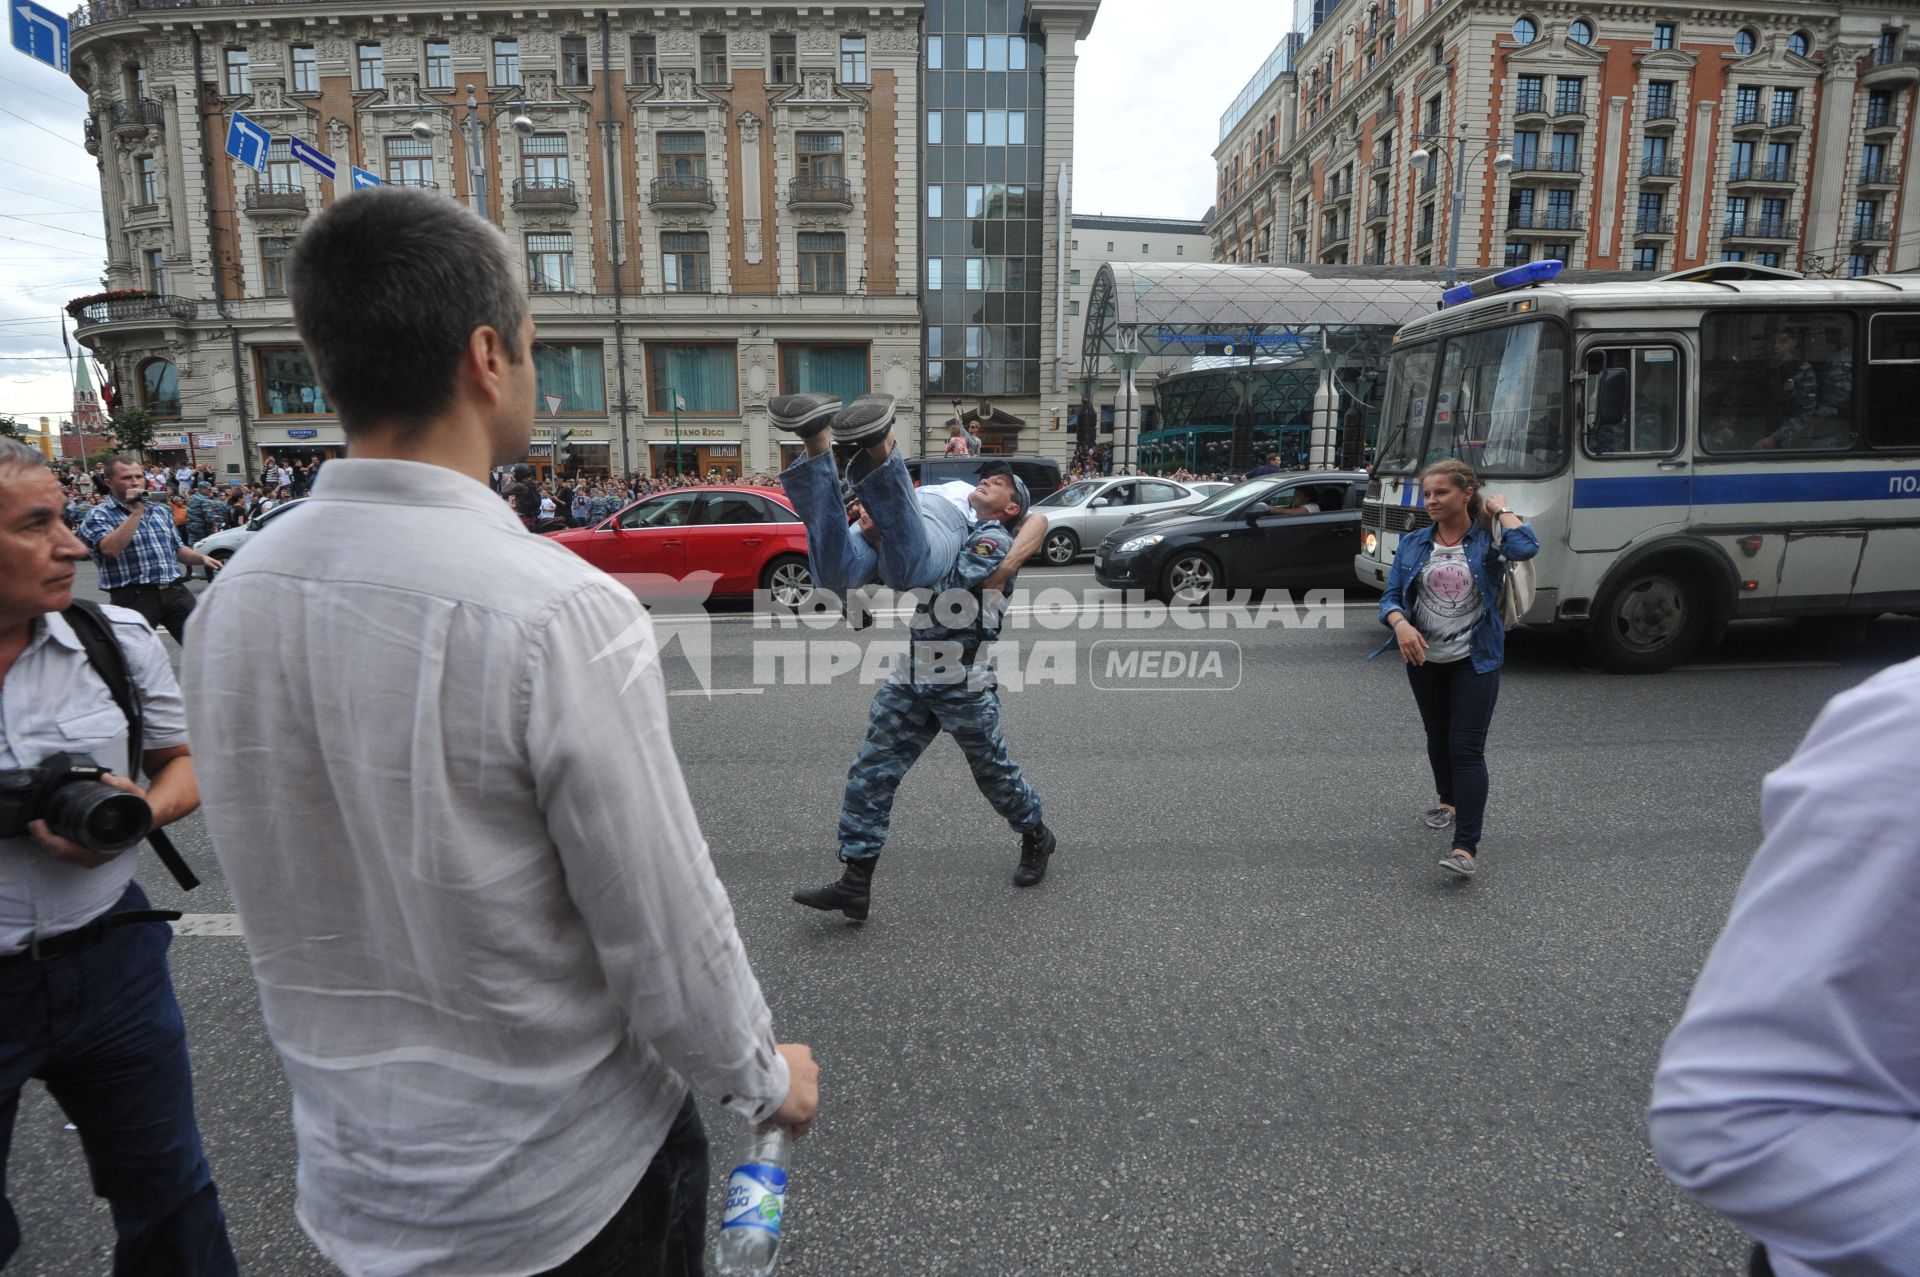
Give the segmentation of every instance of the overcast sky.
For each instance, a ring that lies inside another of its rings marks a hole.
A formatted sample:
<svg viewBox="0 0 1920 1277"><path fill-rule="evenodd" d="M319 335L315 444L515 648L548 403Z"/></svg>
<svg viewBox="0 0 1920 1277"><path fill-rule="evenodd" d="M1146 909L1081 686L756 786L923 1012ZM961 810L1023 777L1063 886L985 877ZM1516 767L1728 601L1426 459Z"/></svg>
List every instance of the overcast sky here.
<svg viewBox="0 0 1920 1277"><path fill-rule="evenodd" d="M1218 118L1290 26L1291 6L1282 0L1104 0L1092 34L1081 46L1077 71L1074 212L1198 219L1211 203ZM9 47L0 51L0 411L33 426L42 415L56 420L71 409L71 379L59 355L65 301L98 288L104 260L97 168L80 143L86 99L71 81Z"/></svg>

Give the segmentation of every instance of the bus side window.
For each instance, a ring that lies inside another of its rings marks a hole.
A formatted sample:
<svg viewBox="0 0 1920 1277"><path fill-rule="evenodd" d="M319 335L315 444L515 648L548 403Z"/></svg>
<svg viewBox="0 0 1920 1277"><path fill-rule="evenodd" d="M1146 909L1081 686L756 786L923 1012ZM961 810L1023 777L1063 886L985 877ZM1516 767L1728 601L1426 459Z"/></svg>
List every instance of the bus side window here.
<svg viewBox="0 0 1920 1277"><path fill-rule="evenodd" d="M1920 447L1920 413L1915 410L1920 401L1920 312L1887 312L1871 316L1866 392L1867 408L1866 437L1870 448L1913 450Z"/></svg>
<svg viewBox="0 0 1920 1277"><path fill-rule="evenodd" d="M1679 351L1670 346L1590 349L1586 356L1587 382L1584 441L1588 454L1595 457L1655 456L1672 454L1682 437L1681 420L1683 406Z"/></svg>
<svg viewBox="0 0 1920 1277"><path fill-rule="evenodd" d="M1782 310L1778 311L1709 313L1702 321L1701 336L1705 370L1701 380L1701 445L1709 453L1747 452L1800 453L1850 448L1854 437L1854 319L1849 313L1824 311Z"/></svg>

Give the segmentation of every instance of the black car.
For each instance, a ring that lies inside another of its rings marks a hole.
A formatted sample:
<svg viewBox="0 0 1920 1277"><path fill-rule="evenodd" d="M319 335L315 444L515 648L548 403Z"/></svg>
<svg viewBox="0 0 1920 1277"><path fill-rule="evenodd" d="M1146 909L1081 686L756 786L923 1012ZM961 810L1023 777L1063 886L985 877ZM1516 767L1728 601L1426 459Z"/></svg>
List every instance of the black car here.
<svg viewBox="0 0 1920 1277"><path fill-rule="evenodd" d="M1360 505L1368 477L1360 472L1299 472L1248 480L1178 513L1127 524L1104 540L1095 553L1094 568L1098 583L1111 588L1142 591L1161 600L1198 603L1217 592L1287 587L1344 586L1352 584L1352 561L1361 536ZM1282 513L1317 506L1305 513Z"/></svg>
<svg viewBox="0 0 1920 1277"><path fill-rule="evenodd" d="M1062 487L1061 465L1051 458L1020 454L995 455L983 454L968 457L939 455L912 459L905 463L915 486L960 481L978 484L983 467L991 463L1006 463L1026 484L1032 501L1036 504Z"/></svg>

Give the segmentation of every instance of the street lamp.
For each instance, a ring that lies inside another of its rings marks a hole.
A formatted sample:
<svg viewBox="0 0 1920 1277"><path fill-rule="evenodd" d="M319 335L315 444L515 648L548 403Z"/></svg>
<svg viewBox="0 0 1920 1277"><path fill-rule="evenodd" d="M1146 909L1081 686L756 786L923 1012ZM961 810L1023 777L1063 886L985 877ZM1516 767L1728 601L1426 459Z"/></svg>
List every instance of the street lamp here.
<svg viewBox="0 0 1920 1277"><path fill-rule="evenodd" d="M480 105L473 84L468 84L465 89L467 111L466 124L470 157L470 179L476 210L483 219L487 219L486 180L487 170L485 156L481 143L478 113ZM532 136L535 126L530 117L524 113L524 101L518 91L508 105L517 108L510 125L517 136L524 137ZM431 129L422 121L416 121L409 131L416 139L425 140L431 136ZM496 114L505 107L489 104L491 110Z"/></svg>
<svg viewBox="0 0 1920 1277"><path fill-rule="evenodd" d="M1464 197L1464 187L1468 156L1469 138L1464 132L1457 137L1457 155L1451 159L1452 193L1446 263L1446 286L1452 288L1457 282L1457 266L1459 231ZM1408 156L1409 166L1418 170L1436 156L1444 160L1450 159L1439 145L1447 135L1435 133L1423 137L1421 145ZM1514 168L1514 156L1502 146L1503 139L1493 137L1474 150L1474 160L1493 151L1492 166L1495 172L1504 175Z"/></svg>

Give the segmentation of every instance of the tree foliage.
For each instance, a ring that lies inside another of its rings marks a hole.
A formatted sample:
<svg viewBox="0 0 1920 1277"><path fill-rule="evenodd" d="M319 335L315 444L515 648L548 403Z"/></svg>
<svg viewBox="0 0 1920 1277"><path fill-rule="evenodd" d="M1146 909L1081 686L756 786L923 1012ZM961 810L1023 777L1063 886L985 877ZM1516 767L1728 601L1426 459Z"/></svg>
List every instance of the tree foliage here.
<svg viewBox="0 0 1920 1277"><path fill-rule="evenodd" d="M144 455L155 434L155 422L152 414L144 408L129 407L114 416L109 424L121 450Z"/></svg>

